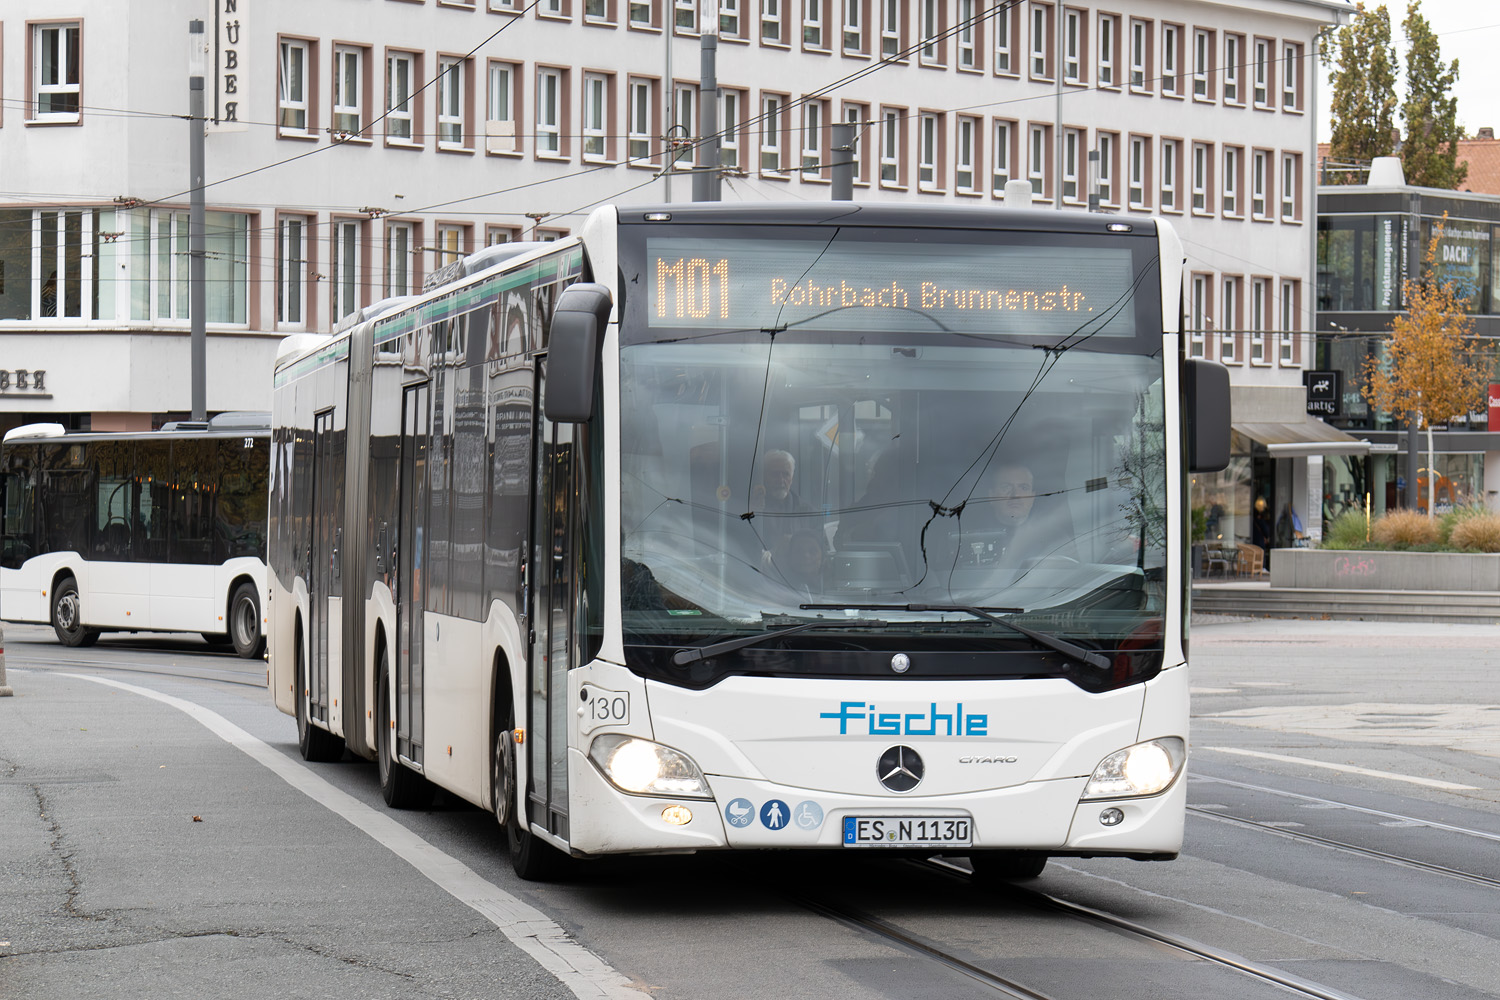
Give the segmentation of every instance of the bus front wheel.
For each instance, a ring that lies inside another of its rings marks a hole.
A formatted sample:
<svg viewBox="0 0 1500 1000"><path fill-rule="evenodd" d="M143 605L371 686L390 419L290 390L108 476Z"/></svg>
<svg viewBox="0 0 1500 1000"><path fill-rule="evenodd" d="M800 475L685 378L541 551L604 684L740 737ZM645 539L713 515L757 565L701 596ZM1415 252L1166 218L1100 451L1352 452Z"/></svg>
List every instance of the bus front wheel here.
<svg viewBox="0 0 1500 1000"><path fill-rule="evenodd" d="M76 580L66 576L55 589L52 604L52 625L59 641L68 647L84 647L94 645L100 634L100 630L87 628L82 625L82 607Z"/></svg>
<svg viewBox="0 0 1500 1000"><path fill-rule="evenodd" d="M228 637L233 643L236 654L240 657L250 659L261 655L265 647L265 640L261 627L261 618L259 598L255 587L249 582L238 585L231 599L229 620L230 632Z"/></svg>
<svg viewBox="0 0 1500 1000"><path fill-rule="evenodd" d="M1048 855L1044 852L995 850L974 853L968 857L977 880L988 883L1007 882L1033 879L1040 876L1048 860Z"/></svg>
<svg viewBox="0 0 1500 1000"><path fill-rule="evenodd" d="M516 762L519 755L515 752L513 711L507 711L505 724L497 733L494 757L492 761L492 793L494 797L496 818L508 842L513 869L520 878L529 881L555 881L570 873L572 859L530 831L525 816L515 809Z"/></svg>

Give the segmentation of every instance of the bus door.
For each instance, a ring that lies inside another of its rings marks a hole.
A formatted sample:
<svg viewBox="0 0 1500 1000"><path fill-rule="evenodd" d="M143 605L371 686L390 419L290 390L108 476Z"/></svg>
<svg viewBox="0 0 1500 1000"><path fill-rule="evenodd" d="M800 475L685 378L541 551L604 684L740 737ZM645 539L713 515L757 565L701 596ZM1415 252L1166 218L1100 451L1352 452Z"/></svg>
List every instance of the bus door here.
<svg viewBox="0 0 1500 1000"><path fill-rule="evenodd" d="M565 840L568 836L567 804L567 677L571 653L574 590L571 569L573 562L573 424L554 424L545 417L541 402L545 397L545 357L537 360L535 421L532 520L526 572L530 598L531 649L528 668L527 722L517 721L528 729L522 749L529 758L528 818Z"/></svg>
<svg viewBox="0 0 1500 1000"><path fill-rule="evenodd" d="M423 760L423 627L425 539L422 527L427 507L429 428L429 384L424 383L407 387L403 393L402 426L399 455L397 546L398 576L396 589L398 642L394 662L395 678L396 754L420 765Z"/></svg>
<svg viewBox="0 0 1500 1000"><path fill-rule="evenodd" d="M342 530L339 523L343 489L343 465L334 422L334 411L330 409L315 415L312 459L312 520L310 547L309 589L310 638L309 643L309 717L328 725L331 699L340 686L337 677L330 678L330 665L340 666L341 608L341 552Z"/></svg>

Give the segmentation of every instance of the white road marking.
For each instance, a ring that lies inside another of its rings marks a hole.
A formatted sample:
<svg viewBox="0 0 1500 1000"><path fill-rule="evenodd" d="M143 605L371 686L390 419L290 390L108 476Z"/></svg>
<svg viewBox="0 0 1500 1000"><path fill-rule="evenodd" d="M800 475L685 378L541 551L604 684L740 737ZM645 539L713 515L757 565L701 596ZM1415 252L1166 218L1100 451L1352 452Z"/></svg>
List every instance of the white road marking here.
<svg viewBox="0 0 1500 1000"><path fill-rule="evenodd" d="M1424 786L1447 790L1460 791L1478 790L1477 787L1433 779L1299 757L1231 747L1195 747L1195 749L1259 758L1315 767L1367 776L1407 782Z"/></svg>
<svg viewBox="0 0 1500 1000"><path fill-rule="evenodd" d="M216 713L194 703L145 688L97 676L61 674L70 677L128 691L177 708L323 806L336 813L415 868L421 874L490 921L516 946L528 954L580 999L641 1000L642 993L630 985L628 979L568 936L563 929L540 911L482 878L479 874L387 816L352 797Z"/></svg>
<svg viewBox="0 0 1500 1000"><path fill-rule="evenodd" d="M1500 757L1500 705L1465 703L1357 703L1309 705L1267 705L1207 714L1201 718L1280 732L1291 731L1342 740L1387 744L1404 744L1447 748L1492 757Z"/></svg>

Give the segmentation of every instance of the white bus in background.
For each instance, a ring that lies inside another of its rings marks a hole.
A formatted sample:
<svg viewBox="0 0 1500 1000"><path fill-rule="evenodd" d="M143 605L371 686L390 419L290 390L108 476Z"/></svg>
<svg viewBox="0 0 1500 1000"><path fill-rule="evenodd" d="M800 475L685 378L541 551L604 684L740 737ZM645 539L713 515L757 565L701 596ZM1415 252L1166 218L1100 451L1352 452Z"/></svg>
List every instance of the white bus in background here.
<svg viewBox="0 0 1500 1000"><path fill-rule="evenodd" d="M0 449L0 540L0 614L5 621L52 624L60 643L87 647L105 632L181 631L201 633L209 643L231 645L242 658L258 657L265 648L261 604L264 592L269 420L267 413L224 413L205 423L174 423L152 433L67 433L59 424L30 424L7 431Z"/></svg>
<svg viewBox="0 0 1500 1000"><path fill-rule="evenodd" d="M890 849L969 856L980 873L1033 876L1056 854L1174 858L1183 838L1188 711L1186 471L1228 462L1228 379L1221 367L1180 357L1180 243L1157 219L1025 211L825 204L597 209L574 238L490 249L454 266L419 298L378 305L330 338L289 339L275 368L268 680L308 759L375 758L388 803L417 807L437 785L495 813L523 877L546 877L570 856L728 849ZM792 469L790 487L761 478L773 464Z"/></svg>

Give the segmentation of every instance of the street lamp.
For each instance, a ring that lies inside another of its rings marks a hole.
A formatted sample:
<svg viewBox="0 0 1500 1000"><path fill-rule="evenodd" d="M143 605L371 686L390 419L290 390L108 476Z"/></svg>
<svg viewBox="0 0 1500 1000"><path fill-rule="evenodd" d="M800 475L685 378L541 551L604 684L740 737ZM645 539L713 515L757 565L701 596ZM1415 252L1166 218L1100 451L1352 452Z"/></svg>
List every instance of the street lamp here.
<svg viewBox="0 0 1500 1000"><path fill-rule="evenodd" d="M204 80L206 69L206 47L203 20L191 20L189 24L188 70L190 94L190 208L189 231L189 299L192 421L206 421L206 334L204 165Z"/></svg>

